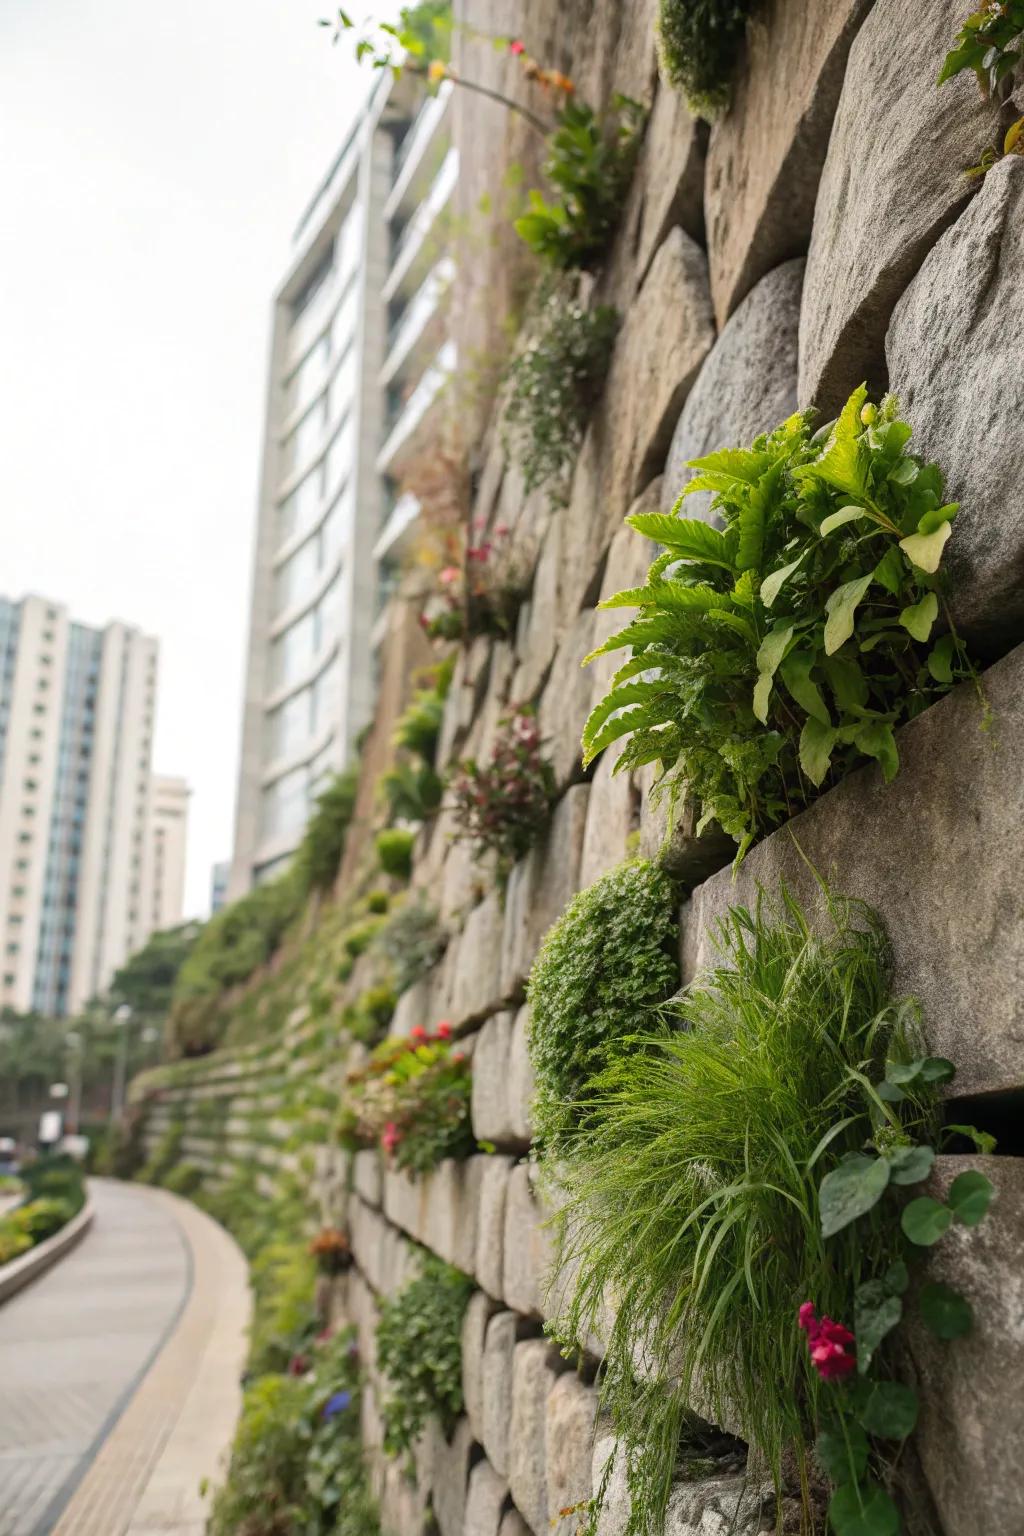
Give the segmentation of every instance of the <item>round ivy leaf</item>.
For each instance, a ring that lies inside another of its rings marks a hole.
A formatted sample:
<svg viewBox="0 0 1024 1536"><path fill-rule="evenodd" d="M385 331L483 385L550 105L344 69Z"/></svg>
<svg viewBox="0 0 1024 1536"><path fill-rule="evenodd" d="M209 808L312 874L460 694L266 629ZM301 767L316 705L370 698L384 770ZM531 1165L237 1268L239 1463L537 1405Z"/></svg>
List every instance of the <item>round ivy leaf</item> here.
<svg viewBox="0 0 1024 1536"><path fill-rule="evenodd" d="M920 1076L923 1081L933 1084L946 1083L954 1078L956 1070L954 1063L948 1059L939 1057L930 1057L925 1059L921 1066Z"/></svg>
<svg viewBox="0 0 1024 1536"><path fill-rule="evenodd" d="M986 1216L993 1194L993 1186L985 1176L976 1170L968 1170L956 1177L950 1186L948 1200L958 1221L967 1226L977 1225Z"/></svg>
<svg viewBox="0 0 1024 1536"><path fill-rule="evenodd" d="M906 1290L909 1283L909 1271L905 1261L897 1260L889 1267L883 1278L884 1287L891 1295L902 1295Z"/></svg>
<svg viewBox="0 0 1024 1536"><path fill-rule="evenodd" d="M819 1195L822 1237L830 1237L874 1207L888 1185L890 1173L889 1164L885 1158L871 1158L859 1154L845 1160L822 1180Z"/></svg>
<svg viewBox="0 0 1024 1536"><path fill-rule="evenodd" d="M898 1536L900 1529L900 1518L897 1508L885 1490L871 1481L858 1484L847 1484L838 1488L831 1498L828 1509L829 1520L837 1536Z"/></svg>
<svg viewBox="0 0 1024 1536"><path fill-rule="evenodd" d="M891 1171L890 1175L892 1182L898 1185L906 1185L920 1182L927 1177L934 1163L935 1155L933 1148L923 1145L898 1147L888 1154Z"/></svg>
<svg viewBox="0 0 1024 1536"><path fill-rule="evenodd" d="M969 1332L973 1323L973 1314L970 1305L962 1295L950 1287L940 1282L932 1282L922 1286L918 1299L921 1314L928 1327L942 1340L952 1340Z"/></svg>
<svg viewBox="0 0 1024 1536"><path fill-rule="evenodd" d="M902 1302L899 1296L890 1293L882 1280L871 1280L860 1285L855 1292L854 1315L854 1328L857 1346L857 1365L861 1375L866 1372L875 1351L886 1336L900 1322L902 1315Z"/></svg>
<svg viewBox="0 0 1024 1536"><path fill-rule="evenodd" d="M924 1066L924 1058L917 1058L909 1062L904 1063L888 1061L885 1068L885 1080L892 1084L906 1084L915 1080Z"/></svg>
<svg viewBox="0 0 1024 1536"><path fill-rule="evenodd" d="M827 1429L820 1432L815 1443L816 1454L823 1468L832 1482L838 1486L860 1479L866 1470L869 1448L867 1438L862 1428L857 1423L849 1422L845 1437L841 1429Z"/></svg>
<svg viewBox="0 0 1024 1536"><path fill-rule="evenodd" d="M909 1202L902 1212L901 1227L906 1237L918 1246L931 1246L947 1231L953 1220L953 1210L928 1196L921 1196Z"/></svg>
<svg viewBox="0 0 1024 1536"><path fill-rule="evenodd" d="M866 1384L858 1406L858 1416L861 1424L869 1434L891 1439L903 1439L912 1432L916 1424L918 1411L917 1397L912 1389L899 1382L883 1381Z"/></svg>

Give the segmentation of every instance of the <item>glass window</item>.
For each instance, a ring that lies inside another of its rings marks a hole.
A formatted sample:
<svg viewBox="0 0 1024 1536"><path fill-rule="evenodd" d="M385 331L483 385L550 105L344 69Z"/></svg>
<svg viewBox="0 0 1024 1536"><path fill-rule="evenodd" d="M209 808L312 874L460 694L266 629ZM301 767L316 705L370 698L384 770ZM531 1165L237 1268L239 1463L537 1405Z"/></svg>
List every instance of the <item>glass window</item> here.
<svg viewBox="0 0 1024 1536"><path fill-rule="evenodd" d="M301 832L307 818L308 806L308 769L304 766L284 775L264 791L262 812L263 832L265 836L293 836Z"/></svg>
<svg viewBox="0 0 1024 1536"><path fill-rule="evenodd" d="M360 266L362 251L363 221L363 205L357 202L353 206L336 238L337 268L343 280Z"/></svg>
<svg viewBox="0 0 1024 1536"><path fill-rule="evenodd" d="M354 417L350 414L345 420L329 446L326 459L325 490L329 499L333 497L340 487L352 473L355 445Z"/></svg>
<svg viewBox="0 0 1024 1536"><path fill-rule="evenodd" d="M332 357L339 358L354 341L357 326L358 308L358 289L356 284L352 284L345 293L332 318L330 331Z"/></svg>
<svg viewBox="0 0 1024 1536"><path fill-rule="evenodd" d="M312 459L321 446L327 425L326 396L311 408L284 442L282 451L283 473L286 477Z"/></svg>
<svg viewBox="0 0 1024 1536"><path fill-rule="evenodd" d="M337 721L341 703L341 667L340 658L336 657L315 679L312 689L311 712L311 728L314 735Z"/></svg>
<svg viewBox="0 0 1024 1536"><path fill-rule="evenodd" d="M330 383L328 390L328 418L331 423L337 422L350 408L354 398L356 374L356 352L354 345L349 347Z"/></svg>
<svg viewBox="0 0 1024 1536"><path fill-rule="evenodd" d="M323 552L322 565L324 569L332 566L348 541L350 535L351 515L354 494L350 485L342 491L324 522L321 535Z"/></svg>
<svg viewBox="0 0 1024 1536"><path fill-rule="evenodd" d="M298 620L273 642L271 648L271 667L272 687L286 686L299 679L309 667L315 654L315 613L311 611Z"/></svg>
<svg viewBox="0 0 1024 1536"><path fill-rule="evenodd" d="M322 465L318 465L300 483L280 506L278 513L278 545L282 545L294 535L313 526L319 514L322 502L322 491L324 474Z"/></svg>
<svg viewBox="0 0 1024 1536"><path fill-rule="evenodd" d="M315 536L299 547L275 573L273 610L275 617L303 599L315 581L320 568L319 551L319 539Z"/></svg>
<svg viewBox="0 0 1024 1536"><path fill-rule="evenodd" d="M291 756L300 751L309 738L312 729L311 720L311 710L313 702L313 689L307 688L294 695L267 717L268 741L268 756L270 760Z"/></svg>
<svg viewBox="0 0 1024 1536"><path fill-rule="evenodd" d="M329 339L326 335L320 338L291 377L285 388L284 414L288 416L311 402L322 387L326 379L331 352Z"/></svg>

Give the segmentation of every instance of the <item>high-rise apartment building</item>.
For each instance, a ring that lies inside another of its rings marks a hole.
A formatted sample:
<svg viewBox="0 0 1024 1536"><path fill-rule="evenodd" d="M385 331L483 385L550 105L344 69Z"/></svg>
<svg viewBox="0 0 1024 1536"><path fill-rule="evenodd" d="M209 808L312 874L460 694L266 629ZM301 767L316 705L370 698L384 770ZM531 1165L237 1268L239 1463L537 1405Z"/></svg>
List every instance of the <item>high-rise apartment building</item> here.
<svg viewBox="0 0 1024 1536"><path fill-rule="evenodd" d="M404 473L429 429L431 411L455 362L443 316L452 273L446 222L457 177L457 153L452 144L450 85L429 96L415 77L383 75L299 225L292 260L274 301L251 605L236 824L229 892L231 899L283 868L295 849L313 801L330 774L344 766L371 715L375 689L374 626L379 612L383 569L418 507L400 493Z"/></svg>
<svg viewBox="0 0 1024 1536"><path fill-rule="evenodd" d="M117 968L153 930L146 898L147 831L150 826L152 745L157 681L157 641L117 621L100 630L71 621L65 607L33 595L16 602L0 597L0 1005L59 1016L74 1012L103 988Z"/></svg>
<svg viewBox="0 0 1024 1536"><path fill-rule="evenodd" d="M185 875L189 787L184 778L154 775L152 781L144 876L144 915L149 932L172 928L181 922L184 909Z"/></svg>

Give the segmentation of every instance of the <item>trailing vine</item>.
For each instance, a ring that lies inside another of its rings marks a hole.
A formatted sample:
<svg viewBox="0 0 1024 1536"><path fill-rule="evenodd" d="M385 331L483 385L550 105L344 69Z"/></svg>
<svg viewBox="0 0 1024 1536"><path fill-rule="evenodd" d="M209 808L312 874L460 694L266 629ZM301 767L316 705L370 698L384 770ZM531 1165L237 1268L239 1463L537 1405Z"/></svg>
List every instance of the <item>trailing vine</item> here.
<svg viewBox="0 0 1024 1536"><path fill-rule="evenodd" d="M972 671L944 605L939 563L959 505L946 502L940 468L906 452L911 433L891 395L876 408L860 386L834 423L813 433L810 413L797 414L746 450L726 449L690 463L699 473L685 488L676 509L695 491L714 491L713 510L724 527L676 515L638 514L626 520L640 533L664 546L643 586L619 593L601 606L639 608L639 616L586 659L628 648L633 652L584 727L583 748L588 763L615 740L629 736L615 771L660 761L668 782L686 789L703 807L698 830L714 820L739 843L738 863L754 840L788 818L866 759L876 759L888 781L900 766L895 731Z"/></svg>

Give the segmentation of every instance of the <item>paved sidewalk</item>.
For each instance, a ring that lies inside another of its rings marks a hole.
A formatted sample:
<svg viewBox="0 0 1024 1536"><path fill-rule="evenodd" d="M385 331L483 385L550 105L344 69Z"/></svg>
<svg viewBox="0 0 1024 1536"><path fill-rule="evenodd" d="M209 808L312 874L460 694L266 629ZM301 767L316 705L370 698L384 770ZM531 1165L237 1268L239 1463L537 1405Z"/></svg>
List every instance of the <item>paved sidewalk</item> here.
<svg viewBox="0 0 1024 1536"><path fill-rule="evenodd" d="M218 1478L237 1414L249 1306L244 1259L227 1234L194 1207L163 1192L105 1181L90 1182L97 1213L92 1230L70 1256L0 1310L0 1536L192 1536L200 1536L206 1519L199 1482Z"/></svg>

